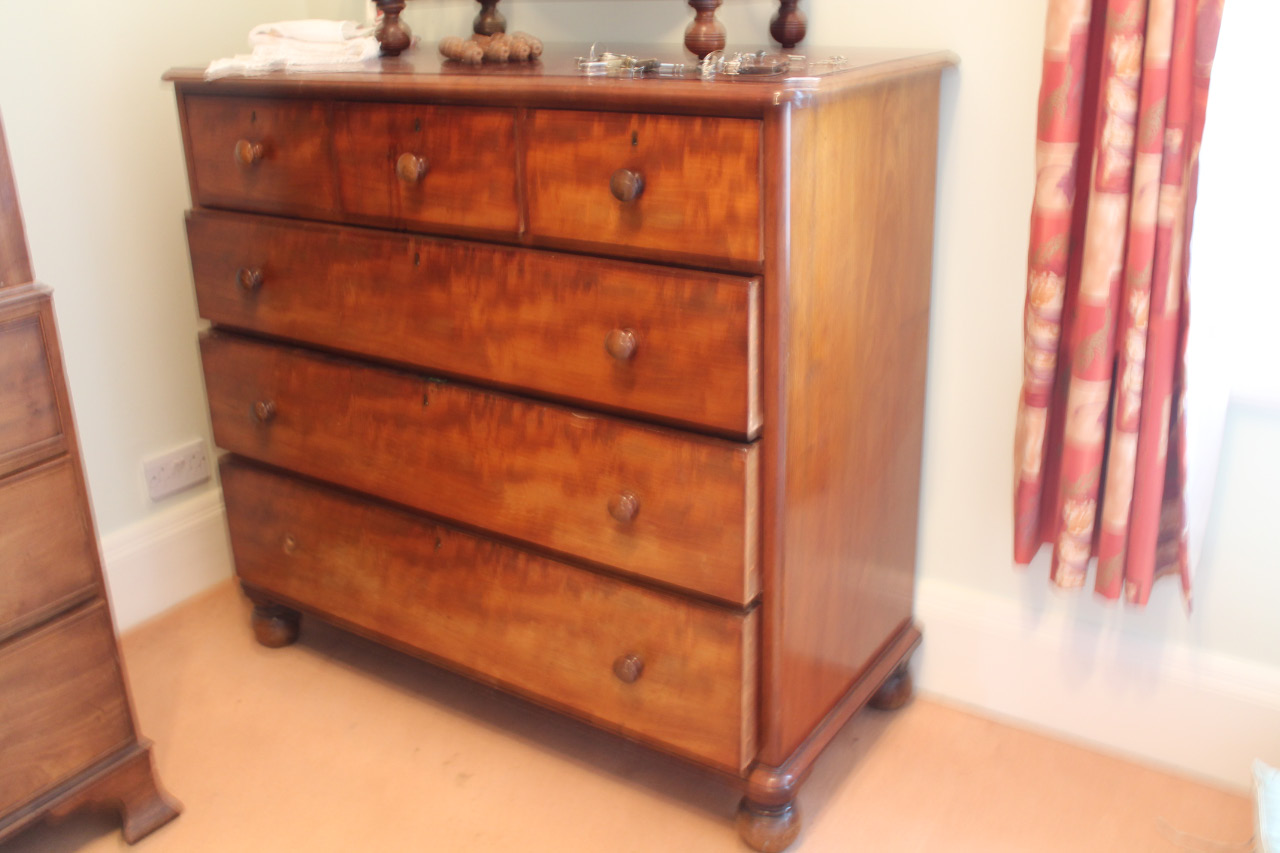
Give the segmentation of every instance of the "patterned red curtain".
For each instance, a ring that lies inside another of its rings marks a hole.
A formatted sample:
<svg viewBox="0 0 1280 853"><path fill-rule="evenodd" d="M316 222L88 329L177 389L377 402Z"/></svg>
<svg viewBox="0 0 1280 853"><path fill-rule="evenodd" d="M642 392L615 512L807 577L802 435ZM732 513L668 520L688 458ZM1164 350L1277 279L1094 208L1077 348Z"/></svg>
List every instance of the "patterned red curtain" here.
<svg viewBox="0 0 1280 853"><path fill-rule="evenodd" d="M1190 604L1184 493L1186 479L1183 366L1188 322L1187 262L1205 107L1224 0L1049 0L1037 143L1037 182L1032 213L1025 320L1025 354L1015 453L1015 561L1026 565L1046 542L1053 546L1051 579L1061 587L1083 587L1091 558L1097 556L1096 592L1145 605L1156 577L1177 574Z"/></svg>

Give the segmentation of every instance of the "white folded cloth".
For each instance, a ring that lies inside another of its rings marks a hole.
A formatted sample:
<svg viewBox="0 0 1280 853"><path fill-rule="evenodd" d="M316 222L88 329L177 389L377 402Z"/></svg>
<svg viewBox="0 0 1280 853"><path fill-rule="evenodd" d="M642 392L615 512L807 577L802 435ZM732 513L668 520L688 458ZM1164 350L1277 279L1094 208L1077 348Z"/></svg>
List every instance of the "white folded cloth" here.
<svg viewBox="0 0 1280 853"><path fill-rule="evenodd" d="M367 70L367 61L378 56L379 44L373 36L373 28L361 26L352 21L298 20L259 25L251 30L249 37L252 53L213 61L206 70L205 79L211 79L232 74L262 74L274 71L330 71Z"/></svg>

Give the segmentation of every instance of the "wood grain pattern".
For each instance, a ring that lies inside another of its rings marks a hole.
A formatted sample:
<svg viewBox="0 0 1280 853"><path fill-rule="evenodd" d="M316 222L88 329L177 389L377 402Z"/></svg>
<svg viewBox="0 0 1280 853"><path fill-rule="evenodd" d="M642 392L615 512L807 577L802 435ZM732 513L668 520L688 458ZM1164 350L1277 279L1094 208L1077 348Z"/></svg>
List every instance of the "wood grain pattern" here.
<svg viewBox="0 0 1280 853"><path fill-rule="evenodd" d="M0 288L26 283L33 279L22 218L2 121L0 121Z"/></svg>
<svg viewBox="0 0 1280 853"><path fill-rule="evenodd" d="M187 229L200 314L215 323L574 401L701 427L741 439L759 431L757 280L524 250L208 211L188 216ZM635 353L621 360L607 352L607 341L615 329L632 331ZM239 279L241 269L260 270L263 283L248 291Z"/></svg>
<svg viewBox="0 0 1280 853"><path fill-rule="evenodd" d="M746 704L754 679L753 614L695 603L678 596L649 590L452 529L397 509L233 462L222 469L233 548L240 578L248 584L379 638L395 642L483 680L535 698L604 726L736 773L753 757L754 710ZM614 674L615 661L630 654L643 663L638 676L629 684Z"/></svg>
<svg viewBox="0 0 1280 853"><path fill-rule="evenodd" d="M766 356L777 360L781 429L764 436L778 442L772 460L779 465L773 501L777 570L766 572L764 631L772 650L762 677L773 703L763 719L762 762L781 766L847 692L884 646L909 623L912 612L930 292L938 98L938 75L927 74L861 88L824 103L791 112L790 241L784 306L770 303L785 351Z"/></svg>
<svg viewBox="0 0 1280 853"><path fill-rule="evenodd" d="M0 815L7 814L116 750L129 746L134 736L122 679L116 659L115 639L105 605L98 604L68 616L0 648L0 756Z"/></svg>
<svg viewBox="0 0 1280 853"><path fill-rule="evenodd" d="M49 361L44 329L40 314L24 306L19 310L4 310L9 303L0 304L0 476L39 458L50 456L65 449L63 422Z"/></svg>
<svg viewBox="0 0 1280 853"><path fill-rule="evenodd" d="M736 604L746 604L757 594L756 459L754 446L694 436L532 402L464 386L219 334L204 338L202 354L216 443L227 450L330 482L338 483L457 521ZM620 522L609 516L609 501L625 490L637 495L640 509L633 522ZM253 416L254 403L268 400L275 404L266 424Z"/></svg>
<svg viewBox="0 0 1280 853"><path fill-rule="evenodd" d="M708 263L732 270L757 271L761 260L760 187L760 123L752 120L550 110L531 110L528 115L526 158L531 239L537 244L591 249L609 254L628 254L686 263ZM643 189L633 201L620 201L610 190L611 177L620 169L643 177Z"/></svg>
<svg viewBox="0 0 1280 853"><path fill-rule="evenodd" d="M515 127L513 110L448 107L414 104L374 104L343 103L336 106L334 148L340 204L346 220L413 230L425 229L454 234L517 234L520 224L516 174ZM422 173L417 179L397 174L397 160L406 155L421 159Z"/></svg>
<svg viewBox="0 0 1280 853"><path fill-rule="evenodd" d="M0 585L0 641L94 595L98 591L96 543L79 492L80 485L72 464L66 457L0 480L0 554L5 555L4 583Z"/></svg>
<svg viewBox="0 0 1280 853"><path fill-rule="evenodd" d="M334 215L338 198L332 156L332 117L330 104L322 101L194 96L185 99L184 111L190 139L192 200L199 205L328 218ZM248 165L236 160L236 146L242 141L263 147L260 160Z"/></svg>

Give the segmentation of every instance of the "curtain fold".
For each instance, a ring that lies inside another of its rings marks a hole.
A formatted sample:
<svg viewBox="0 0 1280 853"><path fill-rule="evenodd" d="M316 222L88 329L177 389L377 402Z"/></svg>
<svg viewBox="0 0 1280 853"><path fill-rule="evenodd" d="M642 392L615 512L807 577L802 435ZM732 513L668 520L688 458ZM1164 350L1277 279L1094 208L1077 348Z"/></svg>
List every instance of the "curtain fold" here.
<svg viewBox="0 0 1280 853"><path fill-rule="evenodd" d="M1177 574L1189 607L1191 596L1185 509L1184 358L1188 325L1187 259L1206 101L1224 0L1049 0L1037 139L1037 180L1032 212L1024 329L1024 375L1015 442L1015 562L1028 564L1046 542L1053 547L1050 577L1060 587L1084 587L1092 557L1098 558L1094 589L1103 596L1145 605L1156 578Z"/></svg>

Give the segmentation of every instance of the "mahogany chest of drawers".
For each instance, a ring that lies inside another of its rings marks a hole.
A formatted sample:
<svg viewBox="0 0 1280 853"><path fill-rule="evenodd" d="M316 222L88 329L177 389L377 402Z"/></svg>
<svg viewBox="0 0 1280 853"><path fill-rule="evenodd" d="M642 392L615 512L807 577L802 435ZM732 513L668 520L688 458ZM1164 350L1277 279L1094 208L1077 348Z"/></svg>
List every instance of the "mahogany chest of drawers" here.
<svg viewBox="0 0 1280 853"><path fill-rule="evenodd" d="M174 71L194 208L186 220L200 314L214 324L201 347L216 444L229 451L221 470L237 573L255 606L255 631L267 645L292 642L302 610L710 768L743 785L742 835L759 849L782 849L798 831L794 794L823 745L873 695L889 706L908 695L907 657L919 640L912 605L931 265L939 77L951 55L854 51L843 68L804 69L770 80L624 80L575 77L571 60L550 50L534 69L455 69L429 56L384 61L383 72L203 80L198 72Z"/></svg>
<svg viewBox="0 0 1280 853"><path fill-rule="evenodd" d="M46 816L60 816L82 806L102 805L119 811L125 839L132 843L177 816L177 805L155 785L149 743L139 737L133 718L104 587L95 533L78 451L49 291L30 282L31 271L3 133L0 127L0 843Z"/></svg>

